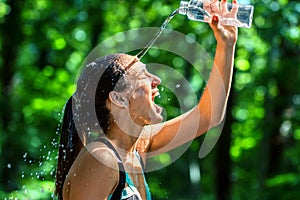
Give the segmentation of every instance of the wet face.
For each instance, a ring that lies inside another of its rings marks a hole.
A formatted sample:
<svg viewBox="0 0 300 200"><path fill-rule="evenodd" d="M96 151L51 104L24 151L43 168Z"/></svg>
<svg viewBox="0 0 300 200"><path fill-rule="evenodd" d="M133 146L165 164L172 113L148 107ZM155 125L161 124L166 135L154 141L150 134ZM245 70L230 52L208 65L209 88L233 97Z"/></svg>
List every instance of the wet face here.
<svg viewBox="0 0 300 200"><path fill-rule="evenodd" d="M129 103L129 110L131 117L135 123L139 125L143 125L159 123L163 119L161 114L162 108L155 104L154 101L155 97L159 95L159 91L157 87L161 81L158 77L148 72L146 68L146 65L140 62L137 62L129 69L127 75L128 79L127 79L132 87L130 94Z"/></svg>

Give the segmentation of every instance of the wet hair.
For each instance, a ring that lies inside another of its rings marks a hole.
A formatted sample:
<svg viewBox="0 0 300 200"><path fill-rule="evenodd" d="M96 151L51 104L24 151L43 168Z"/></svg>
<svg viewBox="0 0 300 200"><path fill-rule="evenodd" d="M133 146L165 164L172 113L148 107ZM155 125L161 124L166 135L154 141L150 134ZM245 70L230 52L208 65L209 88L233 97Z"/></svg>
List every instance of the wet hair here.
<svg viewBox="0 0 300 200"><path fill-rule="evenodd" d="M76 92L69 98L65 106L60 138L60 143L58 153L58 159L56 175L55 192L59 199L62 199L63 187L68 172L76 158L82 147L94 139L102 134L106 134L109 129L111 118L110 110L107 108L106 103L110 92L114 90L121 91L128 87L124 77L128 68L138 61L137 57L132 56L125 54L114 54L102 57L101 57L91 62L89 62L83 70L80 77L77 82Z"/></svg>

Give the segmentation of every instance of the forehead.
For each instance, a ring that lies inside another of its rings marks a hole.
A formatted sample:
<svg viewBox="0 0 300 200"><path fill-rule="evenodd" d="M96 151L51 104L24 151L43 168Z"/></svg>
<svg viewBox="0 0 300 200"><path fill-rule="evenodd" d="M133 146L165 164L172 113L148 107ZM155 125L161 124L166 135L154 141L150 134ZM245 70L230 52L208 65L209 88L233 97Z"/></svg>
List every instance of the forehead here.
<svg viewBox="0 0 300 200"><path fill-rule="evenodd" d="M131 74L132 75L141 73L145 71L146 69L146 65L140 61L135 63L129 68L127 73Z"/></svg>
<svg viewBox="0 0 300 200"><path fill-rule="evenodd" d="M130 82L130 86L133 90L134 89L141 86L146 84L147 86L150 82L151 84L151 79L149 79L148 72L144 63L140 62L136 62L128 69L127 73L128 74L124 77L129 84Z"/></svg>

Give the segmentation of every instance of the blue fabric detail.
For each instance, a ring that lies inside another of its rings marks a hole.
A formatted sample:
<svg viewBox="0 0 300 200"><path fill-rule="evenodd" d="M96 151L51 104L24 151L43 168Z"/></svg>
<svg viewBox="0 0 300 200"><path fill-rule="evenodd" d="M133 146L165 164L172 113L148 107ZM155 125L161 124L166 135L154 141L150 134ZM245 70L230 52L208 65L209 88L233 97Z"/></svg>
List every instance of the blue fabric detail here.
<svg viewBox="0 0 300 200"><path fill-rule="evenodd" d="M128 186L129 187L124 188L122 192L122 196L121 199L125 199L128 198L134 194L138 195L136 196L140 196L140 195L134 184L132 180L127 172L125 172L126 178L126 182ZM145 187L146 193L146 200L151 200L151 195L149 187L146 181L145 176L143 176L144 180ZM110 200L112 195L111 193L108 198L108 200Z"/></svg>
<svg viewBox="0 0 300 200"><path fill-rule="evenodd" d="M143 173L144 185L145 183L146 196L147 200L151 200L151 196L150 189L147 182L144 174ZM135 152L135 153L139 160L142 161L142 160L139 153L136 151ZM126 179L128 175L127 174L126 172ZM142 167L144 167L143 165Z"/></svg>

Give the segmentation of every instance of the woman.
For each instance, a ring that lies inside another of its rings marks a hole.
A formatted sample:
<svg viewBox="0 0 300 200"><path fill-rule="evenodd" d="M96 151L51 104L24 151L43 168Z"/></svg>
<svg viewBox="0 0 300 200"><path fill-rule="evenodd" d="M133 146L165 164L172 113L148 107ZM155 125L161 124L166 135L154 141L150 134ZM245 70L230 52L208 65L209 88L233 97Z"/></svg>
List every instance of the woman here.
<svg viewBox="0 0 300 200"><path fill-rule="evenodd" d="M201 135L211 128L217 125L223 120L231 83L235 46L237 38L237 28L220 26L218 17L214 15L210 26L214 33L217 43L214 65L206 87L197 106L189 112L162 124L161 108L154 103L154 98L159 94L157 87L160 83L160 79L147 71L145 65L136 57L124 54L115 54L100 58L88 64L77 83L77 89L75 93L69 100L66 105L62 130L57 173L56 192L60 199L68 200L85 199L152 199L143 173L143 169L147 154L155 155L169 150L185 143ZM225 12L226 0L222 0L220 10L212 7L212 14L216 13Z"/></svg>

